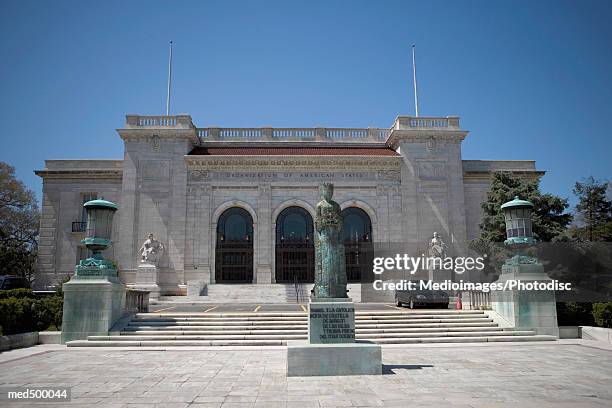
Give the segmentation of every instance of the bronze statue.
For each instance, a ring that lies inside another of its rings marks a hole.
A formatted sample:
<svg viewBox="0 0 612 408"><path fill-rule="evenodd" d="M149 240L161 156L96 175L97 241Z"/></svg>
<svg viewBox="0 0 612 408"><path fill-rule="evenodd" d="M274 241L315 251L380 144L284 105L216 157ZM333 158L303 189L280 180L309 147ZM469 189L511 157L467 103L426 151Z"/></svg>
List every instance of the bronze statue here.
<svg viewBox="0 0 612 408"><path fill-rule="evenodd" d="M315 252L315 283L313 291L313 297L318 299L329 298L347 298L347 281L345 263L345 251L341 236L342 224L341 210L339 204L332 200L333 192L333 183L324 183L319 187L323 199L316 205L315 222L316 239Z"/></svg>

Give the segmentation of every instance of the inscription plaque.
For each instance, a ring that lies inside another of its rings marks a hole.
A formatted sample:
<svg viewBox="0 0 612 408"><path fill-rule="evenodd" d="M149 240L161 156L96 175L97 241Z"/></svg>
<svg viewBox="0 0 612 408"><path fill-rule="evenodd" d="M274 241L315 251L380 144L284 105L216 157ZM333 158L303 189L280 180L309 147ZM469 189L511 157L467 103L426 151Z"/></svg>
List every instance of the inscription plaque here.
<svg viewBox="0 0 612 408"><path fill-rule="evenodd" d="M309 304L309 339L310 343L318 344L337 343L353 343L355 339L354 303L350 302L314 302Z"/></svg>

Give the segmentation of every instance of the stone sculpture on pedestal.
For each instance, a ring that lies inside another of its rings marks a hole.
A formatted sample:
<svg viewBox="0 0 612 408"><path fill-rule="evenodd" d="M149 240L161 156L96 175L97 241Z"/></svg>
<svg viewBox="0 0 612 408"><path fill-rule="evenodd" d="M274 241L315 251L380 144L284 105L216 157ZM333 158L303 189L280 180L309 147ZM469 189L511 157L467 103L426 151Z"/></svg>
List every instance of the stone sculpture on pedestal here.
<svg viewBox="0 0 612 408"><path fill-rule="evenodd" d="M150 233L139 250L141 255L140 265L138 266L135 283L134 287L138 289L149 290L151 298L157 298L160 296L159 277L157 265L165 249L164 245L159 240L155 239L154 234Z"/></svg>
<svg viewBox="0 0 612 408"><path fill-rule="evenodd" d="M447 255L447 246L444 242L439 236L438 232L434 232L431 240L429 244L429 256L435 258L445 258Z"/></svg>
<svg viewBox="0 0 612 408"><path fill-rule="evenodd" d="M309 305L308 341L289 342L287 353L287 376L349 375L382 374L381 346L366 342L355 342L355 311L353 302L347 295L347 283L344 246L341 240L342 221L340 205L332 200L334 186L330 183L323 183L320 187L322 199L316 206L315 223L315 282Z"/></svg>
<svg viewBox="0 0 612 408"><path fill-rule="evenodd" d="M341 239L342 221L340 205L332 199L334 186L330 183L323 183L319 189L323 199L316 205L314 222L316 231L315 252L315 283L312 296L317 299L332 298L347 298L347 281L345 265L345 255L344 246Z"/></svg>
<svg viewBox="0 0 612 408"><path fill-rule="evenodd" d="M141 252L141 262L156 264L160 258L165 248L161 242L155 239L153 234L151 232L145 241L142 245L139 251Z"/></svg>

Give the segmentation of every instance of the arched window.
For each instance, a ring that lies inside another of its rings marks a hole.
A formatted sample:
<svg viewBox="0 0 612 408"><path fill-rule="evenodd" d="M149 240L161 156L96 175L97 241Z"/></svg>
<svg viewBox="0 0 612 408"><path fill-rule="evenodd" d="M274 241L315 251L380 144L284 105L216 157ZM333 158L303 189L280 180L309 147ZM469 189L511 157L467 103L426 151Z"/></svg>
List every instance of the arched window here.
<svg viewBox="0 0 612 408"><path fill-rule="evenodd" d="M253 280L253 223L251 215L244 209L237 207L233 207L224 211L219 218L217 225L217 231L215 257L215 281L218 283L251 283Z"/></svg>
<svg viewBox="0 0 612 408"><path fill-rule="evenodd" d="M367 271L367 268L371 268L372 244L372 230L370 217L362 209L355 207L348 207L342 211L342 218L343 222L342 235L345 247L345 256L347 279L348 282L360 282L363 274L362 271Z"/></svg>
<svg viewBox="0 0 612 408"><path fill-rule="evenodd" d="M277 218L276 225L275 274L277 283L310 282L314 282L314 255L313 232L313 223L311 215L304 209L300 207L288 207L281 212Z"/></svg>

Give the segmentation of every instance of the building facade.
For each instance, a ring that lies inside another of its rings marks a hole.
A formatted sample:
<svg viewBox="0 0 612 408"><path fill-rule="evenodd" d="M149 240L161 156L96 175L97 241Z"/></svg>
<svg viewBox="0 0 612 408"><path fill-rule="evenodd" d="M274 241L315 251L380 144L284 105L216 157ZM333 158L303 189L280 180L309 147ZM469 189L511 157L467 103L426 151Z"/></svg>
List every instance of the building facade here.
<svg viewBox="0 0 612 408"><path fill-rule="evenodd" d="M534 161L487 161L462 159L461 146L468 132L460 128L458 117L431 118L399 116L389 129L305 128L196 128L188 115L166 116L127 115L125 128L116 130L126 146L123 160L47 160L44 169L35 172L43 179L43 199L36 287L49 287L74 271L75 263L88 255L80 242L84 235L83 202L101 197L118 203L119 210L115 219L113 245L106 255L116 262L122 280L129 285L135 283L141 261L140 248L150 233L163 244L164 250L157 264L159 286L163 294L183 294L188 281L202 281L209 285L229 283L276 284L311 281L314 273L313 217L315 204L320 200L318 185L324 180L335 184L334 199L342 206L349 282L359 281L358 264L363 247L374 242L427 242L435 230L445 242L463 243L478 236L482 211L480 205L486 198L492 171L508 171L526 178L537 178L544 173L536 170Z"/></svg>

